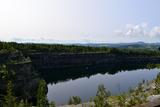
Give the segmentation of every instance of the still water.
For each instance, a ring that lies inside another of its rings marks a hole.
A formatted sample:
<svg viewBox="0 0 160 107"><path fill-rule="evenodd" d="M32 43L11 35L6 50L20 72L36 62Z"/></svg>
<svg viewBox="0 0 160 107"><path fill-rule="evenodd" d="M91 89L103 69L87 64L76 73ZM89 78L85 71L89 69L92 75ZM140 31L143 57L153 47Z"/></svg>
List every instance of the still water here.
<svg viewBox="0 0 160 107"><path fill-rule="evenodd" d="M95 96L96 94L97 88L99 84L104 84L105 88L110 91L112 95L115 95L120 94L120 93L129 91L130 87L131 88L137 87L138 83L142 82L142 80L152 80L156 77L160 70L156 68L154 69L148 69L142 68L144 69L128 70L122 70L115 72L117 73L111 74L107 73L107 72L102 74L100 73L94 74L90 76L84 76L79 78L73 79L67 79L67 80L54 83L48 83L48 93L47 95L49 100L51 101L55 101L57 105L60 105L67 104L68 101L71 96L80 96L83 102L84 101L89 101L91 97Z"/></svg>

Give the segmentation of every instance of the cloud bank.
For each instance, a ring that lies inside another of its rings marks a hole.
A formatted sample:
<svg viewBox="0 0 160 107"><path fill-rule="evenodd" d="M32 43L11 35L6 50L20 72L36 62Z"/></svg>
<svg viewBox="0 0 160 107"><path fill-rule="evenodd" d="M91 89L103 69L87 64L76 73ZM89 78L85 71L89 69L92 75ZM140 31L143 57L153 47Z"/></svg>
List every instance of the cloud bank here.
<svg viewBox="0 0 160 107"><path fill-rule="evenodd" d="M155 26L151 28L147 25L149 24L145 22L144 23L138 24L127 24L123 30L119 30L113 31L117 34L116 35L120 36L131 37L138 37L153 38L160 38L160 26Z"/></svg>

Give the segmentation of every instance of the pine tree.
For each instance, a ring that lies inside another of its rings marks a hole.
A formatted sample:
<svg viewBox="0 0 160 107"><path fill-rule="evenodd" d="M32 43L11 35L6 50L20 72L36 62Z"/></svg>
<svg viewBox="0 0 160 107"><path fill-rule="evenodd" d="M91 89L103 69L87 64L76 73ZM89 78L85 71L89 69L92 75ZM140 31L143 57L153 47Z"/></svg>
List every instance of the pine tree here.
<svg viewBox="0 0 160 107"><path fill-rule="evenodd" d="M13 85L11 81L9 81L7 85L7 93L5 97L4 95L4 107L16 107L16 97L13 96L13 91L12 93L13 89Z"/></svg>
<svg viewBox="0 0 160 107"><path fill-rule="evenodd" d="M81 98L78 96L72 96L69 101L68 103L69 105L73 104L76 105L81 103Z"/></svg>
<svg viewBox="0 0 160 107"><path fill-rule="evenodd" d="M104 86L105 85L99 85L98 88L97 94L95 98L94 99L95 107L109 107L109 104L107 100L110 94L110 93L108 90L107 92Z"/></svg>
<svg viewBox="0 0 160 107"><path fill-rule="evenodd" d="M56 107L55 102L53 101L51 102L49 107Z"/></svg>
<svg viewBox="0 0 160 107"><path fill-rule="evenodd" d="M37 97L37 107L48 107L48 103L46 93L46 82L44 80L40 80L39 83Z"/></svg>

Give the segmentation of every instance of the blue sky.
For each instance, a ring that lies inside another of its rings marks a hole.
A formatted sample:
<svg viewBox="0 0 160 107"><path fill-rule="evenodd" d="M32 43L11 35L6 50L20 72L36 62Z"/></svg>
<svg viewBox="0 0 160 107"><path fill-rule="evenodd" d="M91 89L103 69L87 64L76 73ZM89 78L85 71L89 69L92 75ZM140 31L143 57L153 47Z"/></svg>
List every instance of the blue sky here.
<svg viewBox="0 0 160 107"><path fill-rule="evenodd" d="M138 41L151 42L159 42L160 38L160 16L159 12L160 8L160 0L0 0L0 40L10 41L29 42L49 42L53 43L56 42L65 43L72 42L70 43L77 42L85 43L88 42L105 42L109 43L126 42L134 42Z"/></svg>

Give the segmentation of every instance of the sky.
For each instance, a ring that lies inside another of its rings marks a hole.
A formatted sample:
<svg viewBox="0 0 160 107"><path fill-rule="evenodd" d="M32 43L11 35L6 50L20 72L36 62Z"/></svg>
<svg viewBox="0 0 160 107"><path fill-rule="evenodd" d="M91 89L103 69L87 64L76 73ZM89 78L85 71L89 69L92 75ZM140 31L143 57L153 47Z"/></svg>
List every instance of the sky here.
<svg viewBox="0 0 160 107"><path fill-rule="evenodd" d="M136 42L140 41L147 42L160 42L160 16L159 12L160 8L160 0L0 0L0 40L3 41L31 42L57 43L109 43Z"/></svg>

